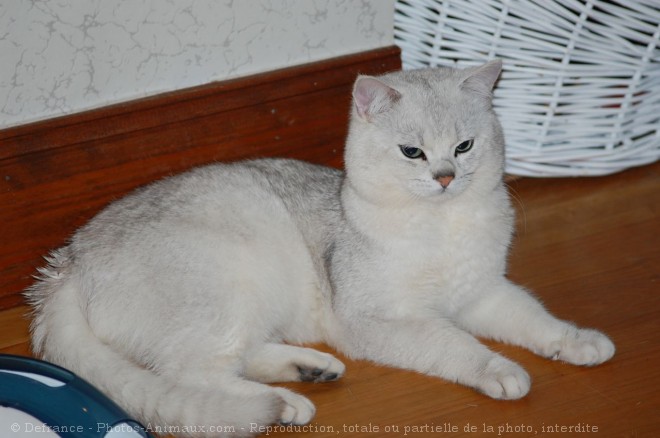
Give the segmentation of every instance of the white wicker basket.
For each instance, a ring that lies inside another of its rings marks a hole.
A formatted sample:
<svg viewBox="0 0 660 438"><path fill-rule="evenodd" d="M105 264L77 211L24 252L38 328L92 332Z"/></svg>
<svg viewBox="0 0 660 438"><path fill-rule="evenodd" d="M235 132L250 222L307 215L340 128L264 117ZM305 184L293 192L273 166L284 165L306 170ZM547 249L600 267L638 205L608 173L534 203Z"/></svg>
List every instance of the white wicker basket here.
<svg viewBox="0 0 660 438"><path fill-rule="evenodd" d="M395 16L395 41L401 48L404 68L446 65L470 66L498 57L504 61L503 73L495 91L494 105L504 127L507 143L507 173L534 176L601 175L652 162L660 158L660 0L397 0Z"/></svg>

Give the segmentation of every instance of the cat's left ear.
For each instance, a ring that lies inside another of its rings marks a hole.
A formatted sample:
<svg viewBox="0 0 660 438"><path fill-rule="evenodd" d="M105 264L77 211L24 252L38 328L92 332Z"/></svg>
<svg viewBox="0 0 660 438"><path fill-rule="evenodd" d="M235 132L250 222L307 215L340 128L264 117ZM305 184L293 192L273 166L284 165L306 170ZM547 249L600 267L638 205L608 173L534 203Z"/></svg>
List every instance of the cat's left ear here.
<svg viewBox="0 0 660 438"><path fill-rule="evenodd" d="M374 77L366 76L360 76L355 83L353 91L353 98L355 107L359 116L368 122L374 116L391 108L394 103L401 97L400 93Z"/></svg>
<svg viewBox="0 0 660 438"><path fill-rule="evenodd" d="M489 62L481 66L464 70L466 76L460 84L461 90L470 91L488 98L492 97L492 90L502 70L502 61L498 59Z"/></svg>

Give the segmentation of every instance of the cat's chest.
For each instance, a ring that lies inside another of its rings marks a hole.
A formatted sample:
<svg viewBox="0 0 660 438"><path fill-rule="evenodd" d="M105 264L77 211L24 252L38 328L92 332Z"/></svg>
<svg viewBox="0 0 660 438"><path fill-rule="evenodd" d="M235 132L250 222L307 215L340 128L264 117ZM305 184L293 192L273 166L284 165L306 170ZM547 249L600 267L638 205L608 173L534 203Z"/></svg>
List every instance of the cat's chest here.
<svg viewBox="0 0 660 438"><path fill-rule="evenodd" d="M467 213L459 210L435 215L431 218L427 217L411 218L406 227L393 242L392 247L381 255L385 259L387 282L391 286L391 291L400 311L404 311L406 301L414 308L421 307L446 308L457 307L475 291L487 287L488 279L503 274L506 262L506 255L511 233L511 218L504 212Z"/></svg>
<svg viewBox="0 0 660 438"><path fill-rule="evenodd" d="M445 210L425 212L416 215L412 214L405 223L397 242L400 246L423 251L426 257L442 261L461 258L465 261L476 258L479 253L495 251L500 248L503 241L507 246L511 233L511 226L512 216L507 209L489 208L477 209L459 208Z"/></svg>
<svg viewBox="0 0 660 438"><path fill-rule="evenodd" d="M496 220L488 221L460 218L445 218L437 223L420 225L419 231L409 233L409 240L398 247L401 255L406 254L407 259L417 261L414 265L407 267L412 270L417 270L418 274L431 278L435 277L443 282L450 281L460 281L486 271L491 271L494 264L498 264L499 259L505 256L505 248L508 241L508 228L502 221Z"/></svg>

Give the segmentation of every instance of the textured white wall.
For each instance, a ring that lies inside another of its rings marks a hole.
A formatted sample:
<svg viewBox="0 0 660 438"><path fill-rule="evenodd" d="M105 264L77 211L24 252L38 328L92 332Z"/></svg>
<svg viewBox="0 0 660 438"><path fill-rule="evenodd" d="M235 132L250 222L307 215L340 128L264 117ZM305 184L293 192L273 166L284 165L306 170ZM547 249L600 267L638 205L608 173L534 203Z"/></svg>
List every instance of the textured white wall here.
<svg viewBox="0 0 660 438"><path fill-rule="evenodd" d="M93 108L163 92L376 48L393 44L393 0L234 0L0 0L0 128Z"/></svg>

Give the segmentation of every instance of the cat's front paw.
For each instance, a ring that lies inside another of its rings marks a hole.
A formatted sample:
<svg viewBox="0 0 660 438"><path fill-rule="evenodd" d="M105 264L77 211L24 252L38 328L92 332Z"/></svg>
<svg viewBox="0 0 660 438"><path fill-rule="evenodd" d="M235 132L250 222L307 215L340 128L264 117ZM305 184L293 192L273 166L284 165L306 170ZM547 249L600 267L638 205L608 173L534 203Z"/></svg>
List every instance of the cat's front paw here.
<svg viewBox="0 0 660 438"><path fill-rule="evenodd" d="M478 380L476 387L477 390L495 399L518 399L526 395L529 391L531 384L530 377L524 369L515 363L501 356L496 356L489 361L484 371Z"/></svg>
<svg viewBox="0 0 660 438"><path fill-rule="evenodd" d="M593 366L604 362L612 358L615 352L615 346L607 336L595 330L589 329L577 329L569 331L560 341L553 342L550 346L550 357L555 360L559 360L576 365Z"/></svg>

